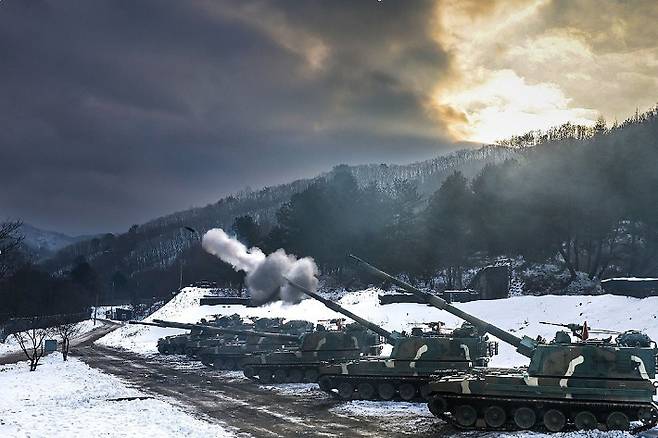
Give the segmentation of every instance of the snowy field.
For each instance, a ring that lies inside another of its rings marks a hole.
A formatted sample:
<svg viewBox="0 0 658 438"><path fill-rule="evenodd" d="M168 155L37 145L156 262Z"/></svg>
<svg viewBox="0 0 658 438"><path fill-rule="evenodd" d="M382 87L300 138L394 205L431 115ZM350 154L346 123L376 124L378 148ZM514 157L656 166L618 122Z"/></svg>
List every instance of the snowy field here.
<svg viewBox="0 0 658 438"><path fill-rule="evenodd" d="M636 329L644 331L654 339L658 339L658 297L639 299L608 295L596 296L519 296L506 299L455 304L460 308L519 336L526 335L534 338L538 335L551 339L558 327L538 324L542 321L566 323L587 321L591 328L618 330ZM186 288L169 303L146 320L157 318L192 323L214 314L226 315L236 313L243 316L282 317L289 319L306 319L314 322L340 316L314 300L308 299L296 305L278 302L256 308L248 308L241 306L199 306L199 298L206 294L206 289ZM447 327L456 327L462 322L448 313L428 306L410 303L381 306L377 297L383 291L375 289L346 293L339 302L342 306L390 330L408 330L422 322L445 321ZM342 403L331 410L336 416L398 418L406 424L424 424L435 421L423 403L353 401ZM181 330L142 326L127 325L105 336L99 342L109 346L124 348L142 354L155 354L158 337L185 332ZM518 438L532 437L591 438L631 437L626 433L590 432L551 434L517 432L494 435ZM515 352L512 347L501 342L499 355L491 362L494 367L527 365L528 360ZM261 385L262 389L289 395L294 394L313 398L316 385L290 384L286 385ZM326 397L318 391L317 397Z"/></svg>
<svg viewBox="0 0 658 438"><path fill-rule="evenodd" d="M518 336L527 335L534 338L538 335L551 339L558 327L540 324L539 321L567 323L581 323L586 320L590 328L617 330L637 329L645 332L658 341L658 296L642 299L608 295L595 296L521 296L497 300L456 303L457 307L513 333ZM236 313L245 316L272 317L284 317L288 319L306 319L314 322L340 316L315 300L307 299L296 305L277 302L256 308L248 308L241 306L199 306L199 299L207 293L206 289L186 288L170 302L146 320L155 318L193 323L204 317L216 314L226 315ZM447 327L455 327L461 324L461 320L444 311L420 304L408 303L381 306L377 295L384 292L375 288L348 293L338 302L349 310L391 330L408 330L422 322L443 321ZM109 346L125 348L138 353L146 354L157 353L156 342L159 337L186 332L181 330L142 326L127 325L103 337L99 342ZM528 360L515 352L514 348L501 342L499 355L492 360L491 365L499 367L526 365Z"/></svg>
<svg viewBox="0 0 658 438"><path fill-rule="evenodd" d="M0 437L33 438L68 437L114 437L137 436L160 437L230 437L235 436L222 425L199 419L164 401L154 399L116 400L121 398L144 396L139 391L127 387L118 379L93 369L75 358L64 362L58 352L44 358L42 363L35 372L29 372L25 362L0 367Z"/></svg>
<svg viewBox="0 0 658 438"><path fill-rule="evenodd" d="M18 343L13 335L9 335L4 343L0 343L0 356L17 352L22 351ZM93 331L94 329L104 327L99 321L95 326L92 319L80 322L79 326L80 330L76 337L89 332ZM59 343L61 339L55 331L52 335L46 339L56 339Z"/></svg>

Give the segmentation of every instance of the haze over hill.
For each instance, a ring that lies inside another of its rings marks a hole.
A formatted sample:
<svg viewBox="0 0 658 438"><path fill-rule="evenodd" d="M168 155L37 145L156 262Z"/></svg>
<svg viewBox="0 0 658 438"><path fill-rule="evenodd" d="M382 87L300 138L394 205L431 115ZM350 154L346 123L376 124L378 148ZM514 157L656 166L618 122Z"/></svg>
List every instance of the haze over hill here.
<svg viewBox="0 0 658 438"><path fill-rule="evenodd" d="M255 191L243 191L221 199L217 203L170 214L131 228L129 232L119 235L105 234L94 239L81 242L64 249L52 260L44 264L52 271L69 270L74 260L81 256L91 261L102 263L99 259L109 256L107 250L112 249L112 258L120 257L122 266L134 273L155 268L165 268L173 263L181 252L194 244L198 237L183 227L188 226L202 232L214 227L229 229L236 217L249 215L262 224L272 226L276 221L276 213L283 204L315 182L331 178L336 173L335 169L311 179L304 179ZM476 175L486 164L502 162L507 159L520 157L520 150L499 146L486 146L476 150L463 150L429 160L403 165L372 164L346 167L354 176L359 186L364 187L374 184L380 187L391 187L396 180L406 180L417 185L419 192L425 199L438 188L446 177L454 171L460 171L470 177Z"/></svg>
<svg viewBox="0 0 658 438"><path fill-rule="evenodd" d="M534 291L562 291L575 280L595 281L613 275L656 275L658 248L658 225L653 222L654 193L648 188L658 185L654 164L658 148L658 112L656 108L608 128L603 121L592 127L567 124L544 131L535 131L506 140L503 145L460 151L434 159L405 165L336 166L333 170L316 177L254 191L243 191L206 206L174 213L133 227L120 235L106 234L65 247L42 266L50 272L61 276L85 262L98 276L99 287L107 294L155 296L165 294L184 283L204 279L238 287L245 277L202 251L198 242L201 234L212 228L221 228L237 235L247 247L258 246L266 255L282 247L289 254L314 257L321 274L343 284L344 255L355 251L389 270L426 282L439 277L448 287L463 287L464 270L501 257L551 264L558 270L530 288Z"/></svg>

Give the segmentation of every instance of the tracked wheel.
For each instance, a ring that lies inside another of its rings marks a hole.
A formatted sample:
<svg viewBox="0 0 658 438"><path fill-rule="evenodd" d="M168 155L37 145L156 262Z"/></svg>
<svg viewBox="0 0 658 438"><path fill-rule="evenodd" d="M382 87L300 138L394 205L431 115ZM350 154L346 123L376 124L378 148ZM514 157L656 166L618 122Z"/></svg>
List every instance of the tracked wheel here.
<svg viewBox="0 0 658 438"><path fill-rule="evenodd" d="M289 380L294 383L300 383L304 381L304 374L302 370L298 368L295 368L290 370L289 375L290 379Z"/></svg>
<svg viewBox="0 0 658 438"><path fill-rule="evenodd" d="M454 417L458 424L464 427L471 427L476 423L477 419L477 412L475 408L471 405L460 405L455 408L454 413Z"/></svg>
<svg viewBox="0 0 658 438"><path fill-rule="evenodd" d="M354 387L351 383L347 382L343 382L338 385L338 395L344 400L351 400L354 392Z"/></svg>
<svg viewBox="0 0 658 438"><path fill-rule="evenodd" d="M250 366L248 366L244 368L243 371L244 376L250 379L254 379L256 375L256 372L254 368Z"/></svg>
<svg viewBox="0 0 658 438"><path fill-rule="evenodd" d="M304 373L304 381L308 383L313 383L317 382L319 376L318 371L316 368L307 368Z"/></svg>
<svg viewBox="0 0 658 438"><path fill-rule="evenodd" d="M596 416L592 413L588 411L581 411L575 416L574 421L575 425L578 430L591 430L597 428L598 422Z"/></svg>
<svg viewBox="0 0 658 438"><path fill-rule="evenodd" d="M216 358L213 362L213 366L216 370L220 370L224 369L225 365L225 364L224 360L220 358Z"/></svg>
<svg viewBox="0 0 658 438"><path fill-rule="evenodd" d="M259 380L263 383L267 384L272 383L273 379L273 372L271 369L267 368L262 368L264 369L259 370L258 374Z"/></svg>
<svg viewBox="0 0 658 438"><path fill-rule="evenodd" d="M423 399L428 401L432 398L431 393L431 389L429 385L425 384L420 387L420 394Z"/></svg>
<svg viewBox="0 0 658 438"><path fill-rule="evenodd" d="M237 363L235 360L231 359L227 359L224 364L224 369L229 370L235 370L239 367L237 367Z"/></svg>
<svg viewBox="0 0 658 438"><path fill-rule="evenodd" d="M284 383L288 381L288 375L287 371L283 368L277 368L274 372L274 382L279 383Z"/></svg>
<svg viewBox="0 0 658 438"><path fill-rule="evenodd" d="M493 405L486 408L484 412L484 418L485 422L489 427L494 428L499 428L505 424L507 417L505 410L501 407L497 405Z"/></svg>
<svg viewBox="0 0 658 438"><path fill-rule="evenodd" d="M559 432L565 427L566 423L566 418L564 414L560 411L556 409L550 409L544 413L543 419L543 423L547 430L551 432Z"/></svg>
<svg viewBox="0 0 658 438"><path fill-rule="evenodd" d="M389 383L383 382L385 383L380 383L377 388L377 390L379 397L383 400L392 400L395 395L395 389L393 385Z"/></svg>
<svg viewBox="0 0 658 438"><path fill-rule="evenodd" d="M614 411L608 415L607 420L606 418L606 423L608 430L628 430L630 427L630 422L628 416L622 412Z"/></svg>
<svg viewBox="0 0 658 438"><path fill-rule="evenodd" d="M521 429L528 429L532 428L535 424L537 419L536 414L534 410L528 407L519 407L514 413L513 417L515 425Z"/></svg>
<svg viewBox="0 0 658 438"><path fill-rule="evenodd" d="M428 403L428 408L433 415L437 417L442 414L447 410L447 404L446 400L442 397L436 396L431 399Z"/></svg>
<svg viewBox="0 0 658 438"><path fill-rule="evenodd" d="M360 399L369 400L373 398L375 394L375 389L374 387L371 383L365 382L358 384L357 389L358 394Z"/></svg>
<svg viewBox="0 0 658 438"><path fill-rule="evenodd" d="M417 391L416 387L412 384L408 383L404 383L399 386L398 390L401 398L406 401L410 401L414 399L416 397Z"/></svg>
<svg viewBox="0 0 658 438"><path fill-rule="evenodd" d="M333 383L331 379L327 376L321 376L318 382L320 389L326 392L331 391L333 388Z"/></svg>

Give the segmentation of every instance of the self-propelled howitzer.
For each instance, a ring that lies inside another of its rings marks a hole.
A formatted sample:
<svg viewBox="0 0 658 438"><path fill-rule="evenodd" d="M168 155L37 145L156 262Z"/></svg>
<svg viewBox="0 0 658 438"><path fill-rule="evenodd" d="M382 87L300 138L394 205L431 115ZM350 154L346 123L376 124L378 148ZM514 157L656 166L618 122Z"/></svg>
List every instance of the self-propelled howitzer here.
<svg viewBox="0 0 658 438"><path fill-rule="evenodd" d="M246 340L227 342L202 349L197 355L204 365L218 369L237 370L241 369L243 360L251 355L266 353L286 348L296 348L302 343L305 335L313 332L314 324L307 321L289 321L282 324L268 327L268 331L254 330L235 332L235 334L246 336Z"/></svg>
<svg viewBox="0 0 658 438"><path fill-rule="evenodd" d="M263 331L247 329L238 329L230 327L216 327L197 323L193 324L155 319L153 323L131 321L132 324L152 325L162 327L183 329L200 335L224 337L224 340L210 347L206 347L198 352L199 359L207 366L219 369L227 369L234 370L239 369L240 361L249 354L270 351L287 346L299 345L300 339L299 331L304 330L300 324L294 324L291 328L284 325L270 327L270 331ZM314 324L306 322L306 330L312 330ZM282 331L288 327L296 333L286 333Z"/></svg>
<svg viewBox="0 0 658 438"><path fill-rule="evenodd" d="M435 297L384 273L361 260L353 257L359 264L370 272L399 286L406 291L421 297L428 303L466 320L517 348L518 352L531 359L527 368L502 369L476 368L449 376L437 375L429 384L430 393L429 408L433 414L463 429L484 429L491 430L544 428L553 433L569 427L579 429L631 429L631 422L640 422L635 431L651 428L658 423L658 406L653 400L656 390L656 344L645 334L635 331L625 332L614 338L573 342L568 332L560 331L551 342L524 337L519 338L454 307Z"/></svg>
<svg viewBox="0 0 658 438"><path fill-rule="evenodd" d="M383 329L364 320L367 324L362 325L352 324L332 330L325 329L320 324L314 332L303 334L298 348L288 348L261 354L252 354L243 361L243 368L245 376L252 379L257 379L264 383L309 382L317 382L320 368L325 364L358 358L362 355L372 350L374 345L378 344L377 334L384 337L392 335ZM353 319L359 319L355 314Z"/></svg>
<svg viewBox="0 0 658 438"><path fill-rule="evenodd" d="M162 354L186 354L191 357L197 350L199 345L209 342L212 343L223 342L236 337L233 335L220 335L204 333L199 327L193 327L188 333L166 336L159 339L157 345L158 351ZM230 327L237 328L248 327L238 314L234 314L215 318L207 321L202 318L201 323L215 327ZM162 323L156 323L138 322L142 325L148 325L166 328L175 328ZM138 323L133 320L133 324Z"/></svg>
<svg viewBox="0 0 658 438"><path fill-rule="evenodd" d="M375 324L362 318L339 305L297 284L290 282L292 286L324 304L329 308L350 318L380 335L389 344L393 346L390 357L367 356L341 362L324 364L319 370L319 384L323 390L332 392L336 390L342 399L375 399L390 400L395 398L410 400L428 395L430 376L434 373L453 373L458 370L468 369L476 365L486 366L491 355L496 353L497 345L469 324L450 332L433 331L427 332L419 328L413 329L410 335L404 333L390 332Z"/></svg>

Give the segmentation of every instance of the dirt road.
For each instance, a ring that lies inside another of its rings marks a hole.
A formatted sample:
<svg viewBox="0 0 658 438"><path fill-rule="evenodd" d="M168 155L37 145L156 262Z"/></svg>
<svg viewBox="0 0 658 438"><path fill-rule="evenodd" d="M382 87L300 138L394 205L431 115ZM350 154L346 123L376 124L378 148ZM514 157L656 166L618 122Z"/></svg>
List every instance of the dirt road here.
<svg viewBox="0 0 658 438"><path fill-rule="evenodd" d="M75 337L70 340L70 348L72 349L82 346L89 345L98 339L104 336L122 325L108 320L97 320L99 326L90 331L83 333ZM0 356L0 365L4 365L21 361L26 360L25 354L21 351Z"/></svg>
<svg viewBox="0 0 658 438"><path fill-rule="evenodd" d="M147 394L160 398L164 397L192 412L219 420L235 430L240 436L271 437L407 437L411 436L442 437L454 434L454 430L425 413L422 405L412 406L411 412L403 411L393 415L379 416L363 415L345 408L345 404L316 389L316 385L286 385L279 387L258 385L244 378L237 372L217 372L179 356L145 356L93 344L74 348L72 353L91 366L119 377Z"/></svg>

